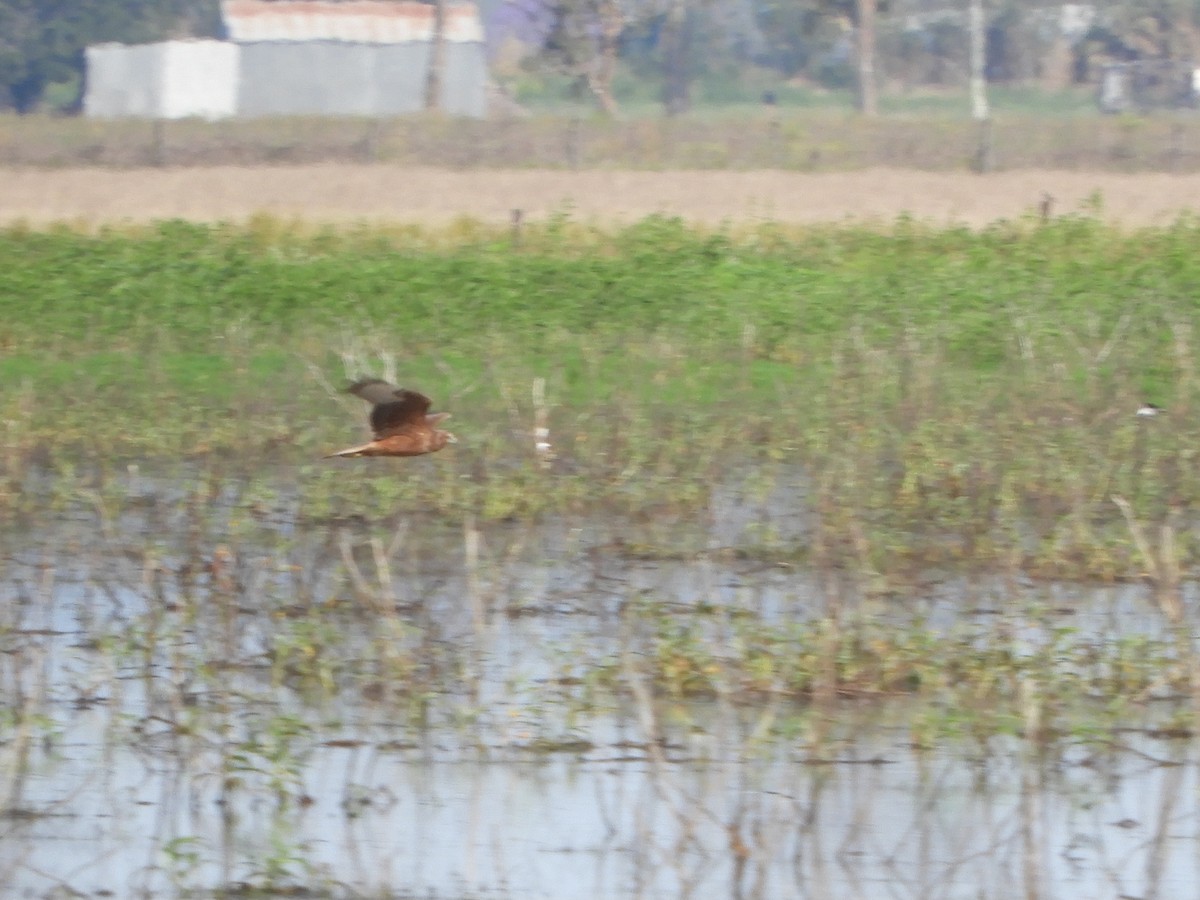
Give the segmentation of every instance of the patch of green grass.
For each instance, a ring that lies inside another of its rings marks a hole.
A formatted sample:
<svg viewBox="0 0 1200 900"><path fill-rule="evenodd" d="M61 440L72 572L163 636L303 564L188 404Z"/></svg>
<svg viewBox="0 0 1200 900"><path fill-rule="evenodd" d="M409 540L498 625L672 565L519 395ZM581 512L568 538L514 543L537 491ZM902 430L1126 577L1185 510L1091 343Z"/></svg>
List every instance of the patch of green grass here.
<svg viewBox="0 0 1200 900"><path fill-rule="evenodd" d="M523 518L596 505L646 521L699 516L727 474L750 466L770 481L790 470L807 473L803 504L819 527L803 545L746 537L757 553L861 570L882 590L928 565L1012 568L1039 575L1114 579L1138 574L1146 565L1111 497L1120 495L1150 525L1200 497L1189 408L1200 402L1195 358L1196 222L1126 233L1079 216L1049 222L1005 222L979 233L899 221L891 229L758 227L706 231L658 217L609 233L561 219L529 228L519 248L478 225L437 232L361 228L333 231L261 218L243 227L177 223L93 232L12 230L0 233L0 405L6 505L34 509L21 477L30 465L84 464L77 472L115 471L132 462L165 469L203 459L236 460L239 468L298 465L305 515L316 519L358 514L386 495L447 517ZM454 413L460 444L432 459L355 465L351 484L345 464L316 461L363 435L366 409L332 390L363 374L392 374ZM539 462L532 433L542 416L558 458ZM1139 422L1131 413L1145 399L1173 409L1166 419ZM1186 568L1200 549L1185 528L1176 545ZM676 540L656 530L632 541L651 548ZM538 409L534 384L544 383L545 407Z"/></svg>
<svg viewBox="0 0 1200 900"><path fill-rule="evenodd" d="M112 343L136 351L161 338L213 346L237 325L283 335L315 329L385 330L416 343L454 348L486 334L516 335L535 349L554 330L588 331L602 342L660 330L685 340L734 341L748 325L765 347L796 345L811 335L822 342L856 324L883 338L907 327L932 329L966 357L997 361L1012 354L1003 343L1019 316L1049 330L1056 319L1086 315L1109 327L1136 301L1142 329L1159 330L1161 312L1190 309L1184 297L1200 273L1189 247L1197 228L1186 221L1173 228L1124 234L1079 217L1042 227L1010 222L978 234L962 229L935 231L903 219L891 232L829 228L703 233L673 219L653 218L608 235L554 223L530 230L518 253L497 235L444 247L385 233L348 235L331 242L326 232L244 230L174 222L130 232L107 230L94 234L10 231L0 235L0 309L10 343L54 345L60 338Z"/></svg>

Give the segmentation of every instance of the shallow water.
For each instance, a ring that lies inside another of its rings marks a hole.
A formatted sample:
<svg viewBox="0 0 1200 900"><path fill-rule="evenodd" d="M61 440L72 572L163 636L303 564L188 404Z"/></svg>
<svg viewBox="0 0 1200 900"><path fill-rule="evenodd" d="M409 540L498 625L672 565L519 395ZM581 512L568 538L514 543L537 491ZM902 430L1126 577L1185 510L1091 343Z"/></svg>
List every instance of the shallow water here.
<svg viewBox="0 0 1200 900"><path fill-rule="evenodd" d="M11 896L43 896L67 886L86 893L166 895L183 887L255 881L273 862L285 880L375 896L654 897L690 896L1033 897L1186 896L1199 876L1196 757L1190 748L1138 738L1104 756L1082 751L1053 766L1041 765L1015 744L993 747L985 760L958 747L914 754L901 728L875 728L835 742L819 764L782 746L760 754L702 731L658 761L624 744L603 744L584 754L529 755L503 746L467 754L436 744L402 751L375 739L355 747L317 746L306 756L301 777L307 805L279 807L262 797L224 806L211 762L132 751L104 752L103 717L84 716L64 735L55 759L29 778L24 801L39 817L5 823L0 869Z"/></svg>
<svg viewBox="0 0 1200 900"><path fill-rule="evenodd" d="M37 528L5 536L0 687L5 698L0 873L5 896L169 896L250 886L278 892L301 886L336 896L573 898L634 897L1088 898L1186 896L1200 877L1200 771L1194 742L1151 736L1145 725L1169 719L1169 700L1148 700L1128 732L1064 737L1049 754L1035 742L1005 736L913 746L913 722L929 712L906 698L821 704L655 699L585 687L589 671L616 664L634 681L646 646L628 635L628 605L645 600L698 626L717 648L737 640L737 616L776 623L821 615L833 601L898 625L918 618L937 630L1000 623L1033 645L1054 628L1073 628L1090 641L1163 634L1161 621L1140 586L1016 585L932 577L904 597L870 598L813 573L723 554L750 533L803 538L808 523L777 497L746 502L744 491L716 491L707 522L675 524L711 549L672 560L635 558L629 523L565 520L542 526L304 525L289 501L253 513L235 494L196 513L144 480L129 489L142 499L105 520L82 503L47 515Z"/></svg>

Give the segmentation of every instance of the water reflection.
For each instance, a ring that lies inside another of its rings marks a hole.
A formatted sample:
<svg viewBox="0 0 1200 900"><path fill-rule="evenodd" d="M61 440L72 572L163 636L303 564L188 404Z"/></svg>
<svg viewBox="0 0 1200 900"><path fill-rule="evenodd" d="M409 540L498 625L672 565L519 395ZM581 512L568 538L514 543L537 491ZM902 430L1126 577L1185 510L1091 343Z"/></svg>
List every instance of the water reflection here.
<svg viewBox="0 0 1200 900"><path fill-rule="evenodd" d="M1187 896L1200 877L1196 744L1140 728L1171 721L1151 691L1139 699L1128 731L1061 735L1054 745L989 733L925 745L914 733L919 716L955 712L898 698L799 704L775 699L744 705L724 693L700 702L654 695L638 676L647 645L622 638L628 604L645 597L684 616L699 612L714 647L736 642L738 616L769 623L805 620L828 611L831 585L812 572L721 552L736 536L709 530L699 549L672 560L629 551L639 534L625 522L565 521L537 529L506 525L419 529L409 523L301 525L294 508L253 519L234 495L196 515L185 506L145 501L103 528L86 510L70 510L39 531L8 535L0 585L8 601L0 612L0 683L5 697L0 878L10 896L170 896L251 886L276 891L301 887L334 896L661 897L1062 898ZM934 576L902 598L846 592L856 611L898 625L918 619L947 633L969 621L1002 623L1018 652L1064 626L1096 642L1166 633L1141 588L996 583ZM803 516L718 495L720 528L804 535ZM616 671L625 690L580 688L592 670Z"/></svg>
<svg viewBox="0 0 1200 900"><path fill-rule="evenodd" d="M901 729L878 728L833 742L827 758L816 763L800 750L776 747L764 755L699 739L711 755L693 756L680 746L661 761L612 743L578 756L534 757L500 747L469 757L432 747L396 751L374 741L358 747L316 747L303 769L304 806L288 808L258 799L224 808L218 778L199 758L181 765L130 751L105 752L105 715L87 714L65 735L56 758L32 776L25 802L39 817L7 821L0 849L0 873L13 895L45 896L63 890L163 896L189 886L232 884L274 871L306 885L369 895L563 897L981 897L1186 896L1198 877L1196 756L1188 745L1135 738L1106 756L1084 751L1051 765L1030 758L1019 742L993 742L984 758L957 747L914 753Z"/></svg>

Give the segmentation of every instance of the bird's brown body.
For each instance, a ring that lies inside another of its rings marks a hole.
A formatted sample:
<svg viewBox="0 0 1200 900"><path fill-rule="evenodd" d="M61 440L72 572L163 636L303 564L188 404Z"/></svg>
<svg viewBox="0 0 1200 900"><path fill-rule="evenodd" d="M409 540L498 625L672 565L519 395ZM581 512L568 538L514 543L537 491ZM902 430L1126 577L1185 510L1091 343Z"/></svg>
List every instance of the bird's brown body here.
<svg viewBox="0 0 1200 900"><path fill-rule="evenodd" d="M457 442L454 435L437 427L450 413L428 413L432 401L418 392L399 388L379 379L364 379L353 384L346 390L373 404L369 419L375 438L368 443L331 454L325 457L396 456L417 456L441 450L448 444Z"/></svg>

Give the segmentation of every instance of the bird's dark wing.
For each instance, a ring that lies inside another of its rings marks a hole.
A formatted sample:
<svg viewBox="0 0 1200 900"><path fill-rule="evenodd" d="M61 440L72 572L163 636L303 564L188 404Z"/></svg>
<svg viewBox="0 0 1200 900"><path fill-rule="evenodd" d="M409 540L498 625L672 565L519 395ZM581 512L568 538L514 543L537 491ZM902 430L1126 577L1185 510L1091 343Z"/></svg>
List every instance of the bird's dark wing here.
<svg viewBox="0 0 1200 900"><path fill-rule="evenodd" d="M370 415L370 424L378 439L390 435L417 428L426 428L425 417L431 403L430 399L419 393L402 389L395 394L391 401L377 404L373 408Z"/></svg>
<svg viewBox="0 0 1200 900"><path fill-rule="evenodd" d="M346 388L346 392L353 394L374 405L393 402L397 400L402 390L381 379L369 378L357 381Z"/></svg>

